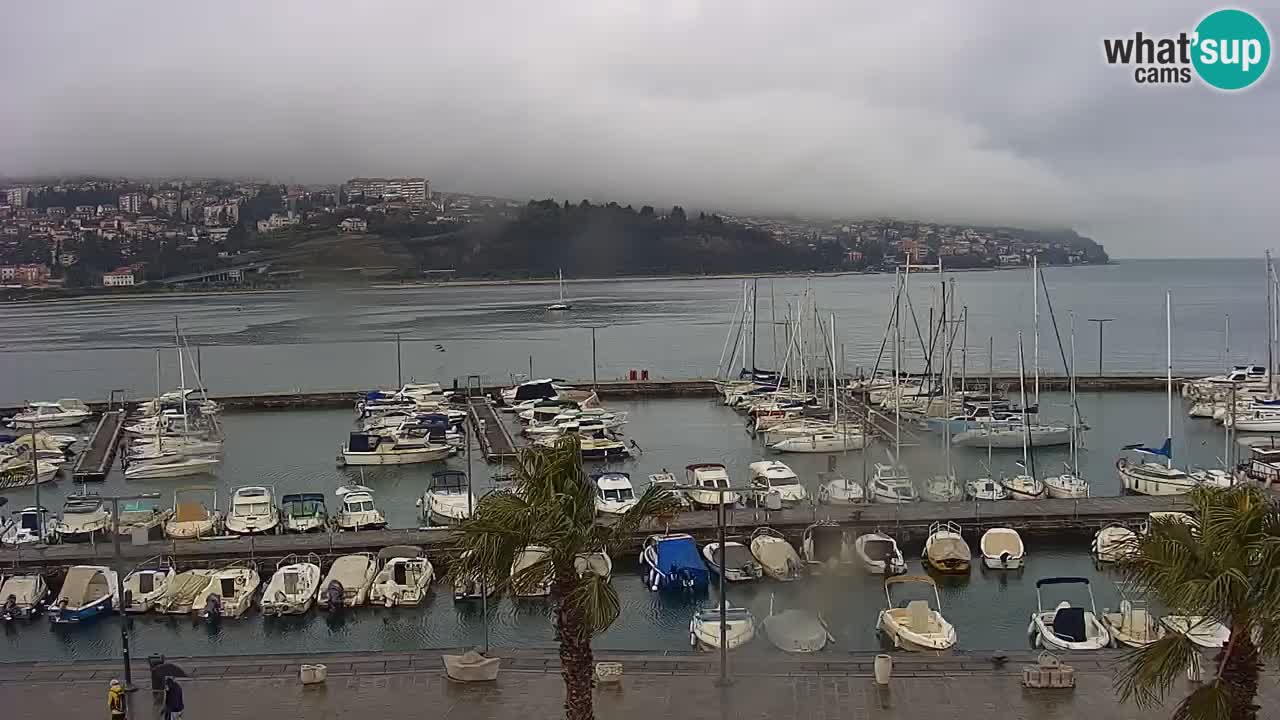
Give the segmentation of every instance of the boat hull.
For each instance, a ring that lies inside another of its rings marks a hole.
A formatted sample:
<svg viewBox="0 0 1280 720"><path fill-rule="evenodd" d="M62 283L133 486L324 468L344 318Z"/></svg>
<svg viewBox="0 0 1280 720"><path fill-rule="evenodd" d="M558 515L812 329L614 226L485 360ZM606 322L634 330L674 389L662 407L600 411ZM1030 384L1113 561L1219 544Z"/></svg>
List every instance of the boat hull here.
<svg viewBox="0 0 1280 720"><path fill-rule="evenodd" d="M1118 467L1118 474L1125 490L1131 493L1146 495L1161 496L1187 494L1196 484L1192 478L1186 477L1177 480L1157 478L1146 474L1134 471L1128 466Z"/></svg>
<svg viewBox="0 0 1280 720"><path fill-rule="evenodd" d="M438 461L447 459L449 455L449 447L385 453L374 453L353 452L344 450L340 456L345 465L352 466L403 465Z"/></svg>
<svg viewBox="0 0 1280 720"><path fill-rule="evenodd" d="M49 612L50 622L57 624L73 624L86 622L111 612L113 605L113 599L110 595L90 604L79 608L55 608Z"/></svg>

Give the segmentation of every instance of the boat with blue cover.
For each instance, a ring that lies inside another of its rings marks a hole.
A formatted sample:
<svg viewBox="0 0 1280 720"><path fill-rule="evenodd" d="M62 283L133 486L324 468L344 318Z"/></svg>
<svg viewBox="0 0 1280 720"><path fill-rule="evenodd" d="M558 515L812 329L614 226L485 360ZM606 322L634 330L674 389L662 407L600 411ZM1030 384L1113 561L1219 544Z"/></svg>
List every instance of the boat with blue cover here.
<svg viewBox="0 0 1280 720"><path fill-rule="evenodd" d="M708 587L708 571L700 555L694 538L687 534L651 535L646 541L640 555L640 563L646 567L646 585L653 591L669 590L692 591L702 591Z"/></svg>

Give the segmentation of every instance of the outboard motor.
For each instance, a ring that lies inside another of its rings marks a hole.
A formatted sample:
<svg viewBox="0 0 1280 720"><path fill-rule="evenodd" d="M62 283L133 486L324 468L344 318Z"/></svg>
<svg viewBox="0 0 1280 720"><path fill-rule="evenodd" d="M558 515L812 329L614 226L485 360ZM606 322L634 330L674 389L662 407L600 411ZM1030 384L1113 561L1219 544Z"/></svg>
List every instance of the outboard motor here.
<svg viewBox="0 0 1280 720"><path fill-rule="evenodd" d="M1007 550L1000 553L1000 559L1002 566L1007 567L1010 559L1011 559L1011 553Z"/></svg>
<svg viewBox="0 0 1280 720"><path fill-rule="evenodd" d="M18 609L15 595L10 594L6 599L2 609L0 609L0 618L7 622L13 621L20 613Z"/></svg>
<svg viewBox="0 0 1280 720"><path fill-rule="evenodd" d="M343 586L339 581L335 579L327 586L325 593L325 604L327 609L331 610L338 610L344 606L345 590Z"/></svg>
<svg viewBox="0 0 1280 720"><path fill-rule="evenodd" d="M211 620L217 620L221 618L222 614L222 599L220 595L214 594L208 596L203 613L205 617Z"/></svg>

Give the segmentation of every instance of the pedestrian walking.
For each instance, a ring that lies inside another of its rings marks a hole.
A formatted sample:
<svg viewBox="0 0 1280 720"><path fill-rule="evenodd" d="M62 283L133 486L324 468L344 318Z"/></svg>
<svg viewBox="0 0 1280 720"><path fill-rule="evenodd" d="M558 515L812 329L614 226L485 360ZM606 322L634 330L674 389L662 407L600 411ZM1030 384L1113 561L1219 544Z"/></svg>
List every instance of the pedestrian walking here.
<svg viewBox="0 0 1280 720"><path fill-rule="evenodd" d="M125 696L124 689L118 679L111 679L108 693L108 697L109 711L111 720L122 720L126 717Z"/></svg>
<svg viewBox="0 0 1280 720"><path fill-rule="evenodd" d="M164 720L180 720L184 709L183 692L179 683L171 676L165 676L165 689L163 709L163 716Z"/></svg>

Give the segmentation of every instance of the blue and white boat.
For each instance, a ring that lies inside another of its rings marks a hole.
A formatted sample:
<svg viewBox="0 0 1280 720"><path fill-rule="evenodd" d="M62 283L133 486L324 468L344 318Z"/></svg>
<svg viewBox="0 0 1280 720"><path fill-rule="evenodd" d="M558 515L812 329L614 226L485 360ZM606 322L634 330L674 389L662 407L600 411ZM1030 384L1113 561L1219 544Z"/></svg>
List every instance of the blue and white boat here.
<svg viewBox="0 0 1280 720"><path fill-rule="evenodd" d="M958 433L985 427L1001 427L1016 423L1020 420L1020 416L1010 411L1007 405L994 407L986 405L974 405L966 404L964 407L965 413L945 418L927 418L924 422L929 431L942 432L949 424L951 433Z"/></svg>
<svg viewBox="0 0 1280 720"><path fill-rule="evenodd" d="M61 589L49 612L50 620L55 623L81 623L111 612L118 602L117 573L106 566L81 565L72 567L68 572Z"/></svg>
<svg viewBox="0 0 1280 720"><path fill-rule="evenodd" d="M708 586L708 571L700 555L694 538L687 534L651 535L646 541L640 556L640 563L646 567L646 582L651 591L675 590L680 591L704 591Z"/></svg>

